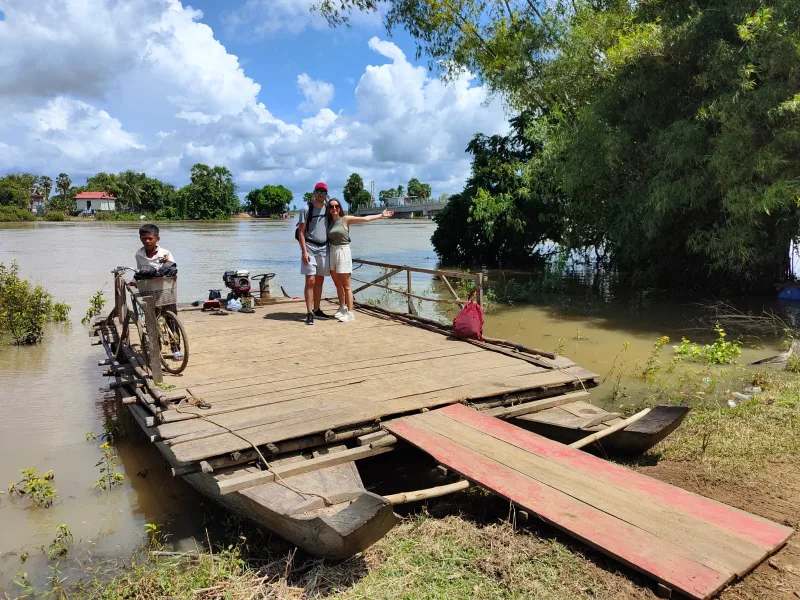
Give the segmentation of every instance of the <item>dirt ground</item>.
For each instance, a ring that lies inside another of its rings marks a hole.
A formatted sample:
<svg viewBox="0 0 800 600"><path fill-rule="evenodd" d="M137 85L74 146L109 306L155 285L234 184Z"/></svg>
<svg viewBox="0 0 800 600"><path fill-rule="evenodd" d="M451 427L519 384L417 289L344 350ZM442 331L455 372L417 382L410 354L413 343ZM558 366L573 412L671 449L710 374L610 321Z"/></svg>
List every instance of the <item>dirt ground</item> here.
<svg viewBox="0 0 800 600"><path fill-rule="evenodd" d="M730 585L717 597L721 600L798 600L800 596L800 538L797 532L800 527L800 465L784 464L774 464L735 483L714 476L714 472L694 463L689 468L682 462L662 461L653 466L642 466L637 468L641 473L794 528L795 533L784 547L740 581Z"/></svg>

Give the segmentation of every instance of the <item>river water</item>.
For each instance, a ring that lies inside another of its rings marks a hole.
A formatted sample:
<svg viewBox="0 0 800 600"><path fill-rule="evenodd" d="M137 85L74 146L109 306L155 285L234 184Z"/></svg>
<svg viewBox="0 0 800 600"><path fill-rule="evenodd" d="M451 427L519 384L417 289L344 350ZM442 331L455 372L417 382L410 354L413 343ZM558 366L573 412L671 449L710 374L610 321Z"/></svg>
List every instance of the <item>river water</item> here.
<svg viewBox="0 0 800 600"><path fill-rule="evenodd" d="M29 348L0 345L0 490L20 478L19 469L36 466L41 472L53 469L58 497L51 509L32 508L27 500L0 496L0 590L15 595L22 590L11 581L25 571L33 581L43 582L53 564L39 548L52 542L59 524L66 523L75 536L75 554L88 551L104 557L133 549L142 539L145 523L160 523L178 545L190 543L193 535L203 536L196 523L200 499L181 482L167 476L155 448L123 438L116 445L126 482L121 487L105 493L91 487L98 478L99 440L87 441L86 432L103 433L105 420L113 417L113 408L99 389L109 383L96 363L103 353L90 344L86 328L79 323L91 295L105 284L106 296L112 298L110 270L117 265L131 265L139 243L136 223L66 223L0 224L0 263L18 260L22 275L44 286L58 300L72 305L71 326L51 326L43 343ZM642 368L656 339L664 334L677 341L684 335L707 343L714 332L695 329L702 312L699 306L651 299L642 304L581 291L546 302L523 306L493 306L487 311L485 334L550 351L557 349L606 380L592 395L595 402L607 406L638 400L653 388L629 375L615 384L615 374L608 371L615 362L630 374ZM210 288L223 288L222 271L247 268L251 273L272 272L290 294L301 295L303 281L298 269L299 255L292 222L239 220L230 222L163 224L161 242L174 254L180 270L179 302L205 299ZM434 268L439 264L429 241L435 225L427 220L391 220L353 229L353 255L373 261ZM742 361L776 353L779 340L768 337L745 349ZM413 288L422 295L442 292L428 276L414 275ZM365 266L353 275L361 279L374 279L380 272ZM659 355L665 371L672 349L669 343ZM452 318L453 312L444 313L423 306L426 315ZM365 297L386 303L387 292L376 291ZM326 294L334 295L332 283L326 279ZM490 272L491 280L505 275ZM27 563L20 559L28 551Z"/></svg>

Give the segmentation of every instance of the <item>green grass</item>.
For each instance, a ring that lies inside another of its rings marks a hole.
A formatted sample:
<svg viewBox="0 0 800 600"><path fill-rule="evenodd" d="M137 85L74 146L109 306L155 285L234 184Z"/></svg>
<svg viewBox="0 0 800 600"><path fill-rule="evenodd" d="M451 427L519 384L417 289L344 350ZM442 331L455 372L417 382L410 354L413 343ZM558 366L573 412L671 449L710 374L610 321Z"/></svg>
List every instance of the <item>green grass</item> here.
<svg viewBox="0 0 800 600"><path fill-rule="evenodd" d="M800 459L800 379L786 372L775 372L759 380L763 391L748 401L738 403L735 407L721 406L711 402L694 408L679 429L653 450L665 460L700 462L704 467L713 467L720 477L731 479L754 472L767 463L787 461L796 462Z"/></svg>
<svg viewBox="0 0 800 600"><path fill-rule="evenodd" d="M586 560L583 554L550 537L540 537L528 530L515 530L507 521L483 524L453 515L442 518L421 514L408 519L363 554L338 563L326 562L308 557L300 559L291 552L275 557L268 548L250 548L250 554L259 558L244 558L240 549L231 547L220 553L159 557L143 552L137 555L122 569L105 565L103 572L116 574L110 579L103 577L100 569L69 594L74 599L126 600L158 598L207 598L246 599L252 597L393 600L424 598L428 600L454 600L478 598L564 600L613 597L620 589L633 586L624 576L606 571Z"/></svg>

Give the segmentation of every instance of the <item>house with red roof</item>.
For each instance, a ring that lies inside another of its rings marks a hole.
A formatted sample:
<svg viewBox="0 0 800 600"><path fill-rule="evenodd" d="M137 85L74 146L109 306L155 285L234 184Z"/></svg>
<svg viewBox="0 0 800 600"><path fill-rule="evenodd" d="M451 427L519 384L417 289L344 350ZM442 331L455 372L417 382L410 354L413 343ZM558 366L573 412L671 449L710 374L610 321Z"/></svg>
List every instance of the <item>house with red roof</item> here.
<svg viewBox="0 0 800 600"><path fill-rule="evenodd" d="M93 192L81 192L75 196L76 207L79 212L87 211L104 212L116 211L116 197L112 194L101 191Z"/></svg>

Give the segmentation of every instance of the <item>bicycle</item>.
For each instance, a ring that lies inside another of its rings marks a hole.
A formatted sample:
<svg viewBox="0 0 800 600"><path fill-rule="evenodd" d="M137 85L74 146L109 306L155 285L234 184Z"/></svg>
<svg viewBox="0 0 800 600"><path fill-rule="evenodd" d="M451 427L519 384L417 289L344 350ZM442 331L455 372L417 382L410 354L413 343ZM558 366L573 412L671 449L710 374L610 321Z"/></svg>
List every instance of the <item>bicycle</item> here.
<svg viewBox="0 0 800 600"><path fill-rule="evenodd" d="M123 346L129 343L131 322L136 327L142 348L146 350L148 342L148 333L144 325L144 310L138 298L146 296L152 297L155 307L158 326L157 331L161 366L166 371L173 374L180 374L188 366L189 352L188 336L182 323L176 314L167 308L176 305L177 277L145 279L134 282L127 281L124 276L125 271L137 272L131 267L117 267L112 272L115 276L115 311L122 328L114 357L119 360ZM145 361L152 372L148 351L144 351ZM135 293L131 292L130 288L134 286L139 290Z"/></svg>

